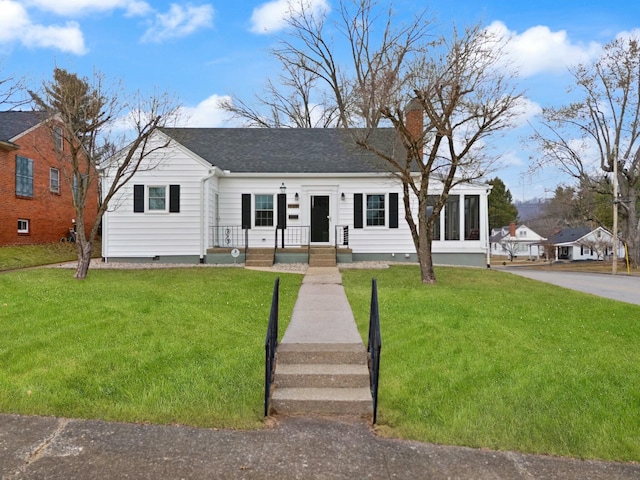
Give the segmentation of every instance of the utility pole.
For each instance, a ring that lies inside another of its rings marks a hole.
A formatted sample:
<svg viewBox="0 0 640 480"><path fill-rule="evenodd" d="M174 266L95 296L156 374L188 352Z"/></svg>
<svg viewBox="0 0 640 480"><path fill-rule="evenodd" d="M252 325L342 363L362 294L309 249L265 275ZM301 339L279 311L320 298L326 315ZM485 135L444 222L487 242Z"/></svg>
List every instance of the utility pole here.
<svg viewBox="0 0 640 480"><path fill-rule="evenodd" d="M614 151L613 180L613 238L612 275L617 275L618 250L618 153L616 148Z"/></svg>

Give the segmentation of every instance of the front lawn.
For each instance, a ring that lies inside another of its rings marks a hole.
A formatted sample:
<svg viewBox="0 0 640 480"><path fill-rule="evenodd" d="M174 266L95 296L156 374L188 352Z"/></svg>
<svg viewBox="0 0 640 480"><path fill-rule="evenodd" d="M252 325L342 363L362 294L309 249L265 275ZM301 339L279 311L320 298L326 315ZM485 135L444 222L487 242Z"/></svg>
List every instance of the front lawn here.
<svg viewBox="0 0 640 480"><path fill-rule="evenodd" d="M349 270L342 272L344 285L361 333L366 338L372 277L377 277L383 340L378 415L379 430L386 435L444 444L501 449L577 457L630 461L640 461L640 307L567 290L501 272L486 270L443 268L437 270L438 285L432 286L420 285L418 267L399 266L377 271Z"/></svg>
<svg viewBox="0 0 640 480"><path fill-rule="evenodd" d="M253 428L261 425L263 409L264 370L264 344L275 274L228 268L183 268L144 270L92 270L85 281L74 280L72 269L42 269L0 274L0 412L139 422L190 424L205 427ZM289 320L301 281L301 275L282 274L280 298L281 336Z"/></svg>

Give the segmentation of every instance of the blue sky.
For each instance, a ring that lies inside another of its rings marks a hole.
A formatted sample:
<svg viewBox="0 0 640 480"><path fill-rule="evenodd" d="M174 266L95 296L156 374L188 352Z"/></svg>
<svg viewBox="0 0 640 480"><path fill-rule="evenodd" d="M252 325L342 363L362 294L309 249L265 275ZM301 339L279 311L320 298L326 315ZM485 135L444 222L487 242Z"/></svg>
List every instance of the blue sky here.
<svg viewBox="0 0 640 480"><path fill-rule="evenodd" d="M261 90L267 77L277 75L276 65L266 51L276 44L287 0L265 1L221 0L181 2L130 0L0 0L0 77L24 77L33 89L50 77L55 65L84 76L91 76L95 68L110 78L122 80L129 90L151 91L154 87L174 93L190 115L190 126L232 126L215 105L220 97L235 94L248 101ZM526 91L527 107L525 118L532 118L540 108L566 101L566 87L571 83L566 68L578 61L595 58L603 44L621 35L640 31L640 2L565 1L447 0L424 1L398 0L393 3L399 19L426 6L442 33L449 31L454 23L459 27L480 22L512 37L510 50L515 61L520 63L519 87ZM525 123L495 143L503 155L503 167L494 174L503 178L515 199L549 196L558 182L569 181L552 168L529 175L529 157L536 153L523 142L529 128ZM332 0L308 0L320 8L331 8Z"/></svg>

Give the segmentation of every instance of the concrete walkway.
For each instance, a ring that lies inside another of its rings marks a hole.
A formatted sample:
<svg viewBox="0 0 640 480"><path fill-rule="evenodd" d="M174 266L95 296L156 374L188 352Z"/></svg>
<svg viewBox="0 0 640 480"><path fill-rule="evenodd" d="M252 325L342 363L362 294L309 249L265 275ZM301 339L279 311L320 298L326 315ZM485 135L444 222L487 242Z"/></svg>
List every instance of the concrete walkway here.
<svg viewBox="0 0 640 480"><path fill-rule="evenodd" d="M326 343L363 344L356 326L352 311L343 288L341 275L337 267L309 267L303 280L289 325L281 341L281 347L290 344Z"/></svg>

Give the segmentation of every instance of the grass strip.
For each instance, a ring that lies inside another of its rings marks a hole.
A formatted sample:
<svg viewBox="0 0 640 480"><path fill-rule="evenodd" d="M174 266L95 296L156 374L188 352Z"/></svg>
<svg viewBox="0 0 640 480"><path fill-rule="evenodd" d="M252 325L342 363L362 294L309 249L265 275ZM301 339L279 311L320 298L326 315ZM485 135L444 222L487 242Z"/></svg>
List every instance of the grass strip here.
<svg viewBox="0 0 640 480"><path fill-rule="evenodd" d="M577 457L625 461L640 461L640 307L576 292L497 271L447 268L437 269L438 285L421 285L418 267L399 266L385 270L371 271L355 270L343 271L343 282L361 333L366 338L372 277L377 277L383 342L378 416L381 432L385 435L445 444Z"/></svg>

